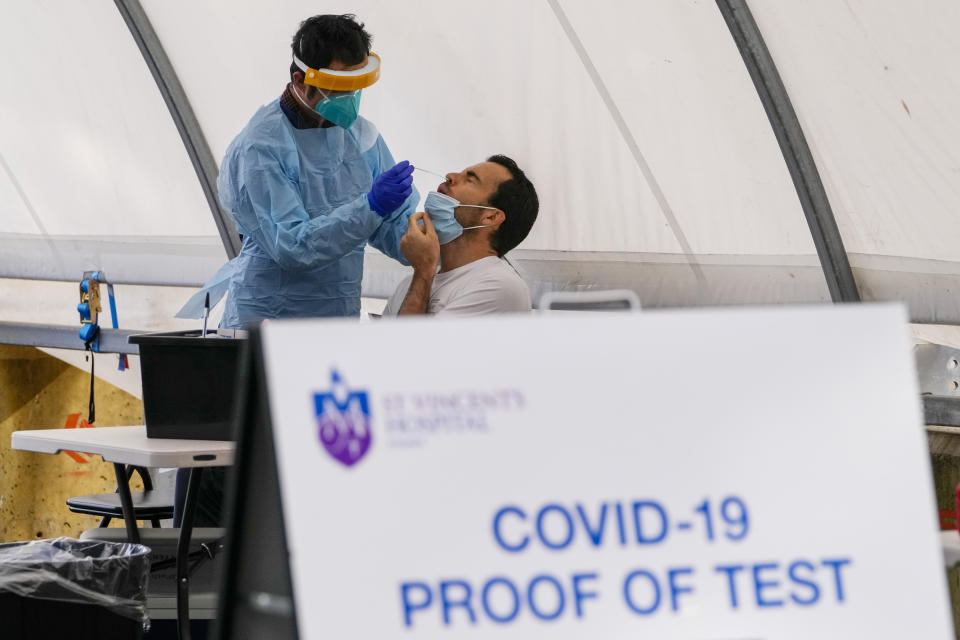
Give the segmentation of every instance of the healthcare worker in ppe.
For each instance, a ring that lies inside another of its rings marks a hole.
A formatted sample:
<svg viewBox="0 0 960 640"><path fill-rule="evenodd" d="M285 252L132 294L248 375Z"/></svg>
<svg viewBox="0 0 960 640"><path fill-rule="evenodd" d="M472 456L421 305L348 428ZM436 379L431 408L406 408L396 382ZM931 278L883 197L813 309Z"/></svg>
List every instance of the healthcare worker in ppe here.
<svg viewBox="0 0 960 640"><path fill-rule="evenodd" d="M381 58L370 50L370 36L353 15L317 15L304 21L293 38L290 81L280 98L260 108L227 149L218 178L219 201L232 216L243 241L240 255L229 263L177 315L195 318L202 310L197 302L209 291L212 305L229 290L221 327L240 328L265 318L359 316L364 250L367 243L406 264L398 245L419 197L412 185L412 166L406 162L396 163L376 127L358 114L361 92L379 79Z"/></svg>

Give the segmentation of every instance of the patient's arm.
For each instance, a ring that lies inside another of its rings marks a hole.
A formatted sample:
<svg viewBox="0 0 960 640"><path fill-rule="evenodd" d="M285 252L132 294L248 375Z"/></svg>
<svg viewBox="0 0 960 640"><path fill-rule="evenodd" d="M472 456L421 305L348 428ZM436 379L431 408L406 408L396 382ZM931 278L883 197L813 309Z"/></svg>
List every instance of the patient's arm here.
<svg viewBox="0 0 960 640"><path fill-rule="evenodd" d="M427 311L431 288L439 262L439 242L432 222L428 214L421 212L409 217L407 233L403 237L400 244L401 251L415 271L409 288L397 315L425 314ZM423 220L423 227L418 224L419 220Z"/></svg>
<svg viewBox="0 0 960 640"><path fill-rule="evenodd" d="M433 280L433 272L428 275L415 272L407 293L399 310L397 315L424 314L427 312L430 293Z"/></svg>

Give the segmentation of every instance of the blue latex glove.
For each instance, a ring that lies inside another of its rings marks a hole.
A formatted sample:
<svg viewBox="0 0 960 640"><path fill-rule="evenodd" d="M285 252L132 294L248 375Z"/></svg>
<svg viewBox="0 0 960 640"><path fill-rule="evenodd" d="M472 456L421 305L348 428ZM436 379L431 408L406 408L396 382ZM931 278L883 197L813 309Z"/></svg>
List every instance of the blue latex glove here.
<svg viewBox="0 0 960 640"><path fill-rule="evenodd" d="M406 199L412 192L412 174L415 168L407 161L402 161L378 176L367 196L371 209L384 218L392 213L403 204Z"/></svg>

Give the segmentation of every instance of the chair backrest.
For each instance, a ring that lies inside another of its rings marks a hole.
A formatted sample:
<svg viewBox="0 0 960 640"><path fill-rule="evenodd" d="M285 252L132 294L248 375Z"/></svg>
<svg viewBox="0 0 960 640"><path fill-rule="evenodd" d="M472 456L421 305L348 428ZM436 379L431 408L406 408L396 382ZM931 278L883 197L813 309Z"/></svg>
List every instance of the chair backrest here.
<svg viewBox="0 0 960 640"><path fill-rule="evenodd" d="M151 476L147 468L131 465L127 465L125 469L128 481L131 479L134 472L138 473L141 477L144 489L145 491L153 491L153 485ZM119 492L119 486L115 491L115 492Z"/></svg>

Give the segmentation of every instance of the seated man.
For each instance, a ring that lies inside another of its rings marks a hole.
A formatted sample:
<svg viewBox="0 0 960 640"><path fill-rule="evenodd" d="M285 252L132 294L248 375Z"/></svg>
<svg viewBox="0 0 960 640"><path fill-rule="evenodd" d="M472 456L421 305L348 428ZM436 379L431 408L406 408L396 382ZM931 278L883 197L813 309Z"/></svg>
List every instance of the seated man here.
<svg viewBox="0 0 960 640"><path fill-rule="evenodd" d="M413 275L405 279L391 297L384 311L383 316L415 314L472 315L511 312L527 312L532 308L528 286L503 256L527 236L537 216L539 204L535 188L514 161L504 155L494 155L485 162L470 167L459 173L447 174L446 181L428 195L425 205L426 213L418 213L410 217L407 231L400 242L400 250L414 269Z"/></svg>

